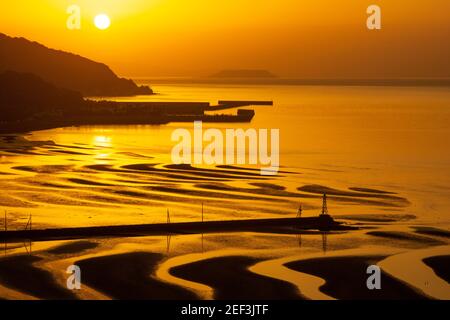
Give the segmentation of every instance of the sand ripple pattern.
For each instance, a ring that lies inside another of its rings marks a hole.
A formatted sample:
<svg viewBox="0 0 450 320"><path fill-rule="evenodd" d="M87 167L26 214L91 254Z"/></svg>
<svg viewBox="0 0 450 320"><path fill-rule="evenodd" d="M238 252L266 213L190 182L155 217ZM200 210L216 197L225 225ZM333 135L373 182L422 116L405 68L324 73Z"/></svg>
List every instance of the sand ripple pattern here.
<svg viewBox="0 0 450 320"><path fill-rule="evenodd" d="M0 195L0 206L8 207L21 214L31 212L37 216L41 213L46 216L61 215L61 208L70 216L72 225L100 225L111 222L113 216L135 223L161 222L165 219L166 207L174 211L174 220L187 220L198 219L201 202L208 207L207 213L209 219L251 218L255 217L294 214L301 200L305 210L318 208L322 193L327 192L331 202L341 205L363 205L381 208L404 208L410 204L405 198L387 191L349 186L345 189L333 188L317 184L301 184L303 172L281 169L278 176L272 178L261 176L258 169L233 166L201 167L169 164L163 156L144 154L109 146L82 144L62 145L50 141L32 142L17 136L0 137L0 188L7 191ZM65 224L62 218L57 223Z"/></svg>

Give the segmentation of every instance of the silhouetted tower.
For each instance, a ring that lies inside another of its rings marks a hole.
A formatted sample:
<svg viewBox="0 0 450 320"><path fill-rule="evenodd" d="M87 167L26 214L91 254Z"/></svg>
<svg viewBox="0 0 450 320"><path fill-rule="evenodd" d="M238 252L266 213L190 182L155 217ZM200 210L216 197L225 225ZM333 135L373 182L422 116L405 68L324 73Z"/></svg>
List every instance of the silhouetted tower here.
<svg viewBox="0 0 450 320"><path fill-rule="evenodd" d="M321 215L328 215L327 200L327 196L325 192L323 195L323 200L322 211Z"/></svg>

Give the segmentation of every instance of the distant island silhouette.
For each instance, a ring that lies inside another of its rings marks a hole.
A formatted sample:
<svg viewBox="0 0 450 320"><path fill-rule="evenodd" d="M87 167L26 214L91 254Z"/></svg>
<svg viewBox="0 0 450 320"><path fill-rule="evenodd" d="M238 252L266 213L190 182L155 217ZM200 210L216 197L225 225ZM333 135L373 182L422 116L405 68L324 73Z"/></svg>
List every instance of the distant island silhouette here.
<svg viewBox="0 0 450 320"><path fill-rule="evenodd" d="M0 33L0 73L9 70L21 73L31 73L36 75L48 82L60 87L80 92L84 96L115 96L148 95L153 93L152 89L146 86L138 86L131 80L118 77L108 66L71 53L48 48L41 44L30 41L24 38L14 38Z"/></svg>
<svg viewBox="0 0 450 320"><path fill-rule="evenodd" d="M241 69L230 69L228 70L223 70L210 76L212 78L277 78L277 76L267 70L263 70Z"/></svg>

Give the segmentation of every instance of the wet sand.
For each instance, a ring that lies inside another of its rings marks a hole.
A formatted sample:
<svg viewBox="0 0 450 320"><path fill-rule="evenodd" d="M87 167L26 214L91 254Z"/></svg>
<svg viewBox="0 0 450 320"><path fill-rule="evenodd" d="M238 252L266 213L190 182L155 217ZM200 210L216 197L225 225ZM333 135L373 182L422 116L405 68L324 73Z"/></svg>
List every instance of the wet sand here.
<svg viewBox="0 0 450 320"><path fill-rule="evenodd" d="M5 156L0 167L2 194L0 203L20 219L11 226L23 231L29 214L33 213L33 229L45 227L58 228L134 224L160 223L165 221L166 207L175 217L174 221L200 221L200 206L205 201L205 221L231 219L294 217L301 201L306 215L319 214L322 192L329 194L329 210L334 215L343 215L359 222L400 225L398 232L405 232L405 225L422 223L422 218L442 229L448 228L448 154L443 135L448 136L448 97L447 92L433 90L366 88L301 88L297 87L263 88L233 86L228 88L193 86L186 88L174 86L161 88L166 93L164 99L203 97L207 100L217 96L217 91L229 98L236 95L260 97L267 94L274 95L281 112L260 110L254 121L255 128L270 128L276 125L283 131L282 163L286 166L277 178L263 179L259 174L259 169L230 166L202 169L185 166L168 166L167 155L173 145L169 137L174 127L136 128L77 128L33 133L30 141L20 136L8 136L0 140L0 154ZM113 297L127 297L141 290L140 296L156 294L145 287L155 286L150 275L159 261L157 256L137 257L135 252L119 256L70 258L86 261L88 268L83 271L83 283L89 276L94 284ZM364 231L329 237L327 255L339 247L357 247L367 242L405 250L410 247L435 245L440 240L448 242L448 232L422 228L401 234L380 228L375 235L366 235ZM353 291L353 282L365 284L364 258L346 258L354 262L323 260L319 258L307 262L314 267L311 273L320 271L329 286L336 291L336 280L344 288L349 287L351 298L358 298L358 290ZM222 281L232 298L240 292L230 284L245 286L245 279L257 277L246 270L250 262L235 260L236 267L230 262L214 263L202 269L187 265L179 266L184 270L191 267L192 277L213 285L213 280ZM32 291L40 280L16 282L35 267L19 258L18 263L11 263L7 274L0 259L0 278L5 277L25 291ZM81 252L91 254L91 245L82 241L50 250L42 256L51 260ZM253 248L268 247L275 252L284 249L296 240L258 242L253 236L242 235L242 247L251 243ZM440 256L424 258L423 267L445 279L449 262ZM403 272L410 271L423 258L406 260L402 257L393 262ZM407 283L431 281L429 275L421 269L405 279ZM214 249L240 247L234 242L214 242ZM315 237L303 236L303 247L320 245ZM108 254L108 248L92 248L94 254ZM404 216L400 222L386 213L398 213ZM419 222L407 221L407 215L417 215ZM269 293L270 286L259 291L274 296L280 292ZM386 254L368 249L364 255ZM199 248L190 244L182 244L192 251ZM175 246L173 254L186 253ZM142 243L129 250L143 250ZM210 240L205 242L207 250L213 245ZM213 273L217 279L203 279ZM413 150L406 142L416 142ZM291 254L304 254L295 248ZM170 288L157 291L172 292ZM45 282L54 283L48 276ZM446 285L441 292L449 292Z"/></svg>
<svg viewBox="0 0 450 320"><path fill-rule="evenodd" d="M198 298L194 294L184 289L158 280L151 276L155 271L159 263L163 260L164 256L160 254L139 252L121 254L88 259L79 261L76 263L82 270L83 283L101 292L114 299L141 300L190 300Z"/></svg>
<svg viewBox="0 0 450 320"><path fill-rule="evenodd" d="M96 248L98 245L97 243L88 241L77 241L75 242L63 245L47 251L48 253L55 254L73 254L80 253L87 250Z"/></svg>
<svg viewBox="0 0 450 320"><path fill-rule="evenodd" d="M426 265L433 269L433 270L437 275L438 276L443 279L448 283L450 284L450 255L445 255L447 256L437 256L426 258L423 261Z"/></svg>
<svg viewBox="0 0 450 320"><path fill-rule="evenodd" d="M370 231L366 233L372 236L394 240L413 242L419 243L425 245L442 245L446 243L437 239L429 237L422 236L411 233L399 231Z"/></svg>
<svg viewBox="0 0 450 320"><path fill-rule="evenodd" d="M209 259L176 267L170 270L171 275L187 280L204 284L214 289L214 299L221 300L287 300L300 299L297 289L289 283L279 280L263 276L251 272L247 269L261 260L256 258L239 256L229 256Z"/></svg>
<svg viewBox="0 0 450 320"><path fill-rule="evenodd" d="M291 262L285 265L290 269L313 275L324 279L326 283L320 287L320 291L337 299L355 299L360 300L393 299L403 299L407 300L414 299L426 299L421 295L406 285L385 273L382 272L381 280L382 290L369 290L366 285L366 281L369 276L366 272L368 266L374 264L383 259L383 256L350 256L348 257L334 257L313 259Z"/></svg>
<svg viewBox="0 0 450 320"><path fill-rule="evenodd" d="M352 215L336 215L335 218L347 220L354 221L369 223L386 223L393 222L408 221L416 219L416 216L408 214L375 214L377 215L371 214L354 214Z"/></svg>
<svg viewBox="0 0 450 320"><path fill-rule="evenodd" d="M445 238L450 239L450 231L437 228L429 227L414 227L416 233L427 235L436 236Z"/></svg>
<svg viewBox="0 0 450 320"><path fill-rule="evenodd" d="M431 298L445 300L450 300L450 287L449 283L437 275L435 271L424 263L425 259L433 258L432 259L435 268L441 270L444 268L448 268L448 264L440 264L449 261L441 258L435 259L435 257L448 256L450 245L444 245L442 246L436 246L413 250L405 251L395 255L390 256L379 263L379 266L386 272L403 282L408 284L419 292Z"/></svg>
<svg viewBox="0 0 450 320"><path fill-rule="evenodd" d="M55 300L68 300L77 299L77 297L70 291L59 286L54 280L51 273L33 266L36 262L42 261L40 257L26 255L24 256L16 256L5 258L0 260L0 283L4 286L30 295L40 299Z"/></svg>

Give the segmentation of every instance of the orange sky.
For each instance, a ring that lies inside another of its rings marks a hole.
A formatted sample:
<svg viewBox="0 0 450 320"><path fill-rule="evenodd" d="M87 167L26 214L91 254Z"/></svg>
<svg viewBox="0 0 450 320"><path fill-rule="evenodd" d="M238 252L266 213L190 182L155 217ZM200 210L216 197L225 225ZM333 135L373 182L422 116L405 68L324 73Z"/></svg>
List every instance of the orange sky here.
<svg viewBox="0 0 450 320"><path fill-rule="evenodd" d="M110 65L115 72L127 76L190 76L207 75L223 69L267 69L283 77L313 78L430 77L450 77L450 1L446 0L208 0L22 0L3 3L0 13L0 32L13 36L23 36L51 47L70 51ZM382 31L368 31L366 27L366 8L371 4L378 4L382 9ZM75 31L66 29L66 9L71 4L78 4L82 11L82 30ZM93 25L93 17L102 11L111 17L112 25L107 31L97 30Z"/></svg>

